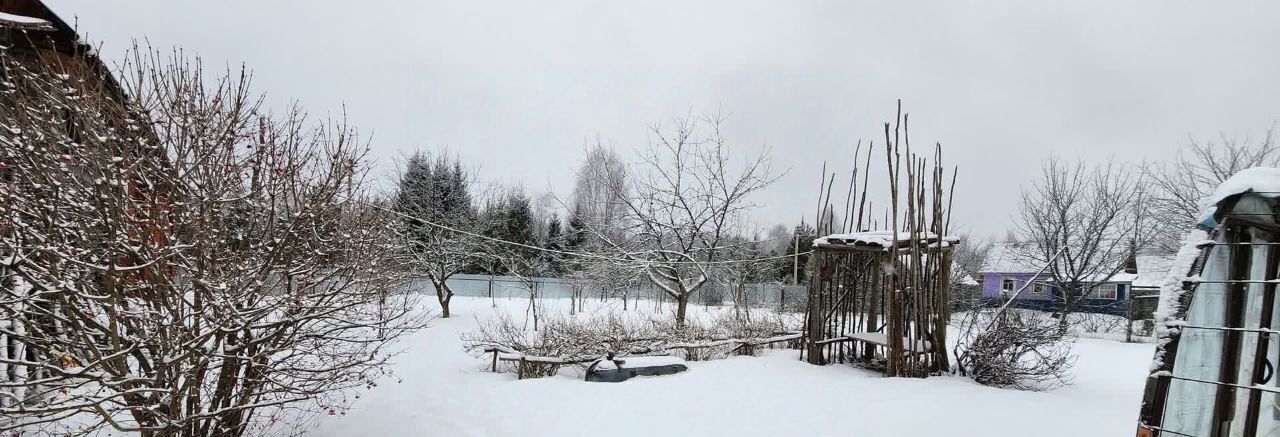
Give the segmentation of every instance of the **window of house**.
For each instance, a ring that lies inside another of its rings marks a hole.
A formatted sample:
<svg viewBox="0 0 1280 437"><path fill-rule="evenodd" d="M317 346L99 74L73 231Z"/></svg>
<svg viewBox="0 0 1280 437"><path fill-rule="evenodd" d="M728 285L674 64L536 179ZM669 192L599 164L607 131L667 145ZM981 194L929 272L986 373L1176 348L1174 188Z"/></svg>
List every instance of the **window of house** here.
<svg viewBox="0 0 1280 437"><path fill-rule="evenodd" d="M1102 284L1093 288L1090 292L1088 298L1093 299L1108 299L1113 300L1117 299L1117 284Z"/></svg>
<svg viewBox="0 0 1280 437"><path fill-rule="evenodd" d="M1010 279L1003 279L1001 283L1001 291L1012 293L1015 289L1014 280Z"/></svg>
<svg viewBox="0 0 1280 437"><path fill-rule="evenodd" d="M1046 285L1042 282L1035 282L1032 287L1032 293L1039 295L1046 293Z"/></svg>

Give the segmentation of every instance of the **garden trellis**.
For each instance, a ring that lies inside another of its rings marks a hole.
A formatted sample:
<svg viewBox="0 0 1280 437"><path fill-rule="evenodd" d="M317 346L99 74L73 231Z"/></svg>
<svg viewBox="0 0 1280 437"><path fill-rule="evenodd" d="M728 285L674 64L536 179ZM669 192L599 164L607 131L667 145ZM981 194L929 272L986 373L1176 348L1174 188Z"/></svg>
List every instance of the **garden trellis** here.
<svg viewBox="0 0 1280 437"><path fill-rule="evenodd" d="M871 219L864 220L867 188L866 165L861 192L854 196L859 168L855 168L846 202L844 227L857 232L829 235L815 241L806 315L804 360L814 364L853 362L884 369L885 375L921 377L947 370L946 332L950 314L948 294L952 252L960 239L946 235L950 199L943 187L944 171L941 165L941 145L935 146L932 166L923 158L912 154L906 130L906 117L899 106L897 123L885 123L886 157L889 178L888 195L892 203L882 224L892 230L863 230L877 225ZM829 209L822 209L819 218L832 216ZM828 220L826 233L833 232L832 225ZM868 149L866 161L869 165L871 153ZM900 186L904 175L906 186ZM826 197L830 197L829 182Z"/></svg>

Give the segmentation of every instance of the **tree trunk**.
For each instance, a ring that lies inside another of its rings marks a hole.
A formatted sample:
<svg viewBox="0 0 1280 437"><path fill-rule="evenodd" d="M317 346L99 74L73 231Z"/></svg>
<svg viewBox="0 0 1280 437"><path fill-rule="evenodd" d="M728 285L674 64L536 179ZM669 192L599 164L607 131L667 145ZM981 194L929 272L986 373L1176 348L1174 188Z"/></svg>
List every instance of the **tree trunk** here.
<svg viewBox="0 0 1280 437"><path fill-rule="evenodd" d="M450 318L450 306L449 306L453 293L445 281L438 281L432 280L433 284L436 291L437 297L441 307L441 318Z"/></svg>
<svg viewBox="0 0 1280 437"><path fill-rule="evenodd" d="M1058 327L1058 333L1061 337L1067 335L1069 326L1068 318L1073 312L1075 304L1069 300L1065 301L1059 314Z"/></svg>
<svg viewBox="0 0 1280 437"><path fill-rule="evenodd" d="M689 296L688 294L682 294L675 297L677 302L676 323L676 329L682 329L685 327L686 315Z"/></svg>
<svg viewBox="0 0 1280 437"><path fill-rule="evenodd" d="M570 299L571 303L570 310L570 315L572 316L576 314L576 308L578 300L578 287L574 286L570 286Z"/></svg>
<svg viewBox="0 0 1280 437"><path fill-rule="evenodd" d="M529 287L532 291L530 304L533 316L533 327L536 332L539 326L538 301L538 295L539 285L536 281Z"/></svg>

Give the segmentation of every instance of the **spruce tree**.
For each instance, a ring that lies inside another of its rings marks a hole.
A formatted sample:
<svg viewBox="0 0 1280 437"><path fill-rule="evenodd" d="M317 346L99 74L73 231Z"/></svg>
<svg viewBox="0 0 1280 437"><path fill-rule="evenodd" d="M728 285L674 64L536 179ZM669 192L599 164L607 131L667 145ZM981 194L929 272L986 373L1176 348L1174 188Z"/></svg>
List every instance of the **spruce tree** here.
<svg viewBox="0 0 1280 437"><path fill-rule="evenodd" d="M562 230L561 222L557 214L553 213L548 223L547 230L546 248L553 251L560 251L564 249L565 244L565 239ZM564 274L566 269L563 260L563 255L555 252L545 252L544 255L546 262L547 273L553 276L558 277Z"/></svg>
<svg viewBox="0 0 1280 437"><path fill-rule="evenodd" d="M447 282L450 277L461 272L474 263L477 256L483 249L478 240L454 230L475 230L476 217L469 190L467 179L460 163L443 156L434 157L418 151L407 159L392 208L403 215L400 230L409 258L413 260L432 283L442 307L442 317L449 317L449 303L453 294Z"/></svg>
<svg viewBox="0 0 1280 437"><path fill-rule="evenodd" d="M786 254L791 255L809 252L813 246L813 241L817 236L817 230L812 226L802 222L793 229L793 240L787 245ZM790 284L796 272L795 264L796 260L791 257L782 259L778 266L778 279ZM798 265L798 284L804 284L808 283L807 266L810 257L806 254L799 256ZM799 239L799 251L796 250L795 238Z"/></svg>
<svg viewBox="0 0 1280 437"><path fill-rule="evenodd" d="M565 241L564 246L571 251L581 249L585 241L585 237L586 227L582 212L580 207L575 207L574 211L570 214L570 219L568 225L568 229L564 232L565 236Z"/></svg>

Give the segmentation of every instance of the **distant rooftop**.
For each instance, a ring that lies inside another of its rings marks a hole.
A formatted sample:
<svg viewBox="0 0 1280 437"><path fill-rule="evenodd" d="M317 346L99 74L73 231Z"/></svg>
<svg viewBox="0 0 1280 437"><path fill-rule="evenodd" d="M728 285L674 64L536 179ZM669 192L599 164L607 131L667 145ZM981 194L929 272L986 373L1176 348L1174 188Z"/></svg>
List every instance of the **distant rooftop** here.
<svg viewBox="0 0 1280 437"><path fill-rule="evenodd" d="M1168 274L1173 264L1173 256L1151 255L1139 255L1136 259L1138 272L1136 277L1133 281L1134 287L1148 287L1155 288L1160 286Z"/></svg>
<svg viewBox="0 0 1280 437"><path fill-rule="evenodd" d="M1038 271L1044 266L1036 264L1018 250L1018 243L1002 242L1003 243L993 243L988 254L987 261L983 268L983 272L1008 273L1033 273Z"/></svg>

